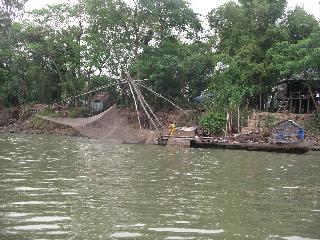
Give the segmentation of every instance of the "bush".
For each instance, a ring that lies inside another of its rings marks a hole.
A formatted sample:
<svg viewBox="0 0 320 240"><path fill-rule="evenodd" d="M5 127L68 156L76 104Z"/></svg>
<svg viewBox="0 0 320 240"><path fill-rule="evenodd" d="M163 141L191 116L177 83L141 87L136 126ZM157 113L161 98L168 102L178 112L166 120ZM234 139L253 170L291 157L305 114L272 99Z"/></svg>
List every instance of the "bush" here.
<svg viewBox="0 0 320 240"><path fill-rule="evenodd" d="M222 112L209 112L201 117L200 122L200 124L203 129L205 133L210 134L220 134L222 133L226 123L226 117L224 113Z"/></svg>
<svg viewBox="0 0 320 240"><path fill-rule="evenodd" d="M306 121L306 126L309 131L314 134L320 134L320 114L319 112L315 112L317 113L313 114L311 118Z"/></svg>
<svg viewBox="0 0 320 240"><path fill-rule="evenodd" d="M75 108L77 109L73 109L72 112L71 110L68 116L72 118L90 117L89 116L91 115L91 111L89 109L85 108Z"/></svg>
<svg viewBox="0 0 320 240"><path fill-rule="evenodd" d="M261 119L258 124L259 127L261 127L265 128L270 129L276 124L280 121L279 120L276 116L271 115L267 115Z"/></svg>
<svg viewBox="0 0 320 240"><path fill-rule="evenodd" d="M57 111L51 108L52 107L48 107L42 110L37 113L38 116L42 116L57 117L63 117L64 115L64 113L60 111Z"/></svg>
<svg viewBox="0 0 320 240"><path fill-rule="evenodd" d="M50 116L54 115L55 112L54 111L51 107L46 107L46 108L38 112L37 115L42 116Z"/></svg>

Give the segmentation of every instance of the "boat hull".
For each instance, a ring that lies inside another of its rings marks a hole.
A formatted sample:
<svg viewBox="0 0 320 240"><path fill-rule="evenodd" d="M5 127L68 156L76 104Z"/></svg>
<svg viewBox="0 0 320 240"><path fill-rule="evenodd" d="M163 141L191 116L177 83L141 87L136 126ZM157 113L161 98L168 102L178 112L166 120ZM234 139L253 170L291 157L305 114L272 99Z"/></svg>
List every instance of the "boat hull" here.
<svg viewBox="0 0 320 240"><path fill-rule="evenodd" d="M311 143L305 141L301 142L287 143L229 143L209 142L205 142L194 140L190 140L190 147L197 148L207 148L226 149L241 150L254 151L275 152L284 153L288 153L303 154L307 152L311 149L312 145Z"/></svg>

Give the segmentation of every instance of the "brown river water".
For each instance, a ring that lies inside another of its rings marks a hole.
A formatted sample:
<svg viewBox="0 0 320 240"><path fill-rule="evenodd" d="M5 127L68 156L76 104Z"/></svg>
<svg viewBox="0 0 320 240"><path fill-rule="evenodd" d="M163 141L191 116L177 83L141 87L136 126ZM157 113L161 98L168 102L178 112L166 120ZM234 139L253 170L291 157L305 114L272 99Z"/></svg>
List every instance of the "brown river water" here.
<svg viewBox="0 0 320 240"><path fill-rule="evenodd" d="M320 153L310 153L303 155L185 148L173 147L126 145L116 145L89 139L44 135L25 135L1 134L0 139L0 240L51 239L160 239L169 240L198 239L260 239L311 240L320 239Z"/></svg>

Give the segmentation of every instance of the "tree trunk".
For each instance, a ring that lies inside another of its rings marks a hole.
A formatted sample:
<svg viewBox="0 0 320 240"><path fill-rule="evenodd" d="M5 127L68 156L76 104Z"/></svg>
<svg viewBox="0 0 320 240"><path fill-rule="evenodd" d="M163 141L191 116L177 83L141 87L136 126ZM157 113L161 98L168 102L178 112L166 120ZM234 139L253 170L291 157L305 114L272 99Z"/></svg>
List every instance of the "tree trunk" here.
<svg viewBox="0 0 320 240"><path fill-rule="evenodd" d="M317 102L316 102L311 89L310 85L307 83L306 82L310 95L312 100L316 108L316 111L319 111L319 107Z"/></svg>

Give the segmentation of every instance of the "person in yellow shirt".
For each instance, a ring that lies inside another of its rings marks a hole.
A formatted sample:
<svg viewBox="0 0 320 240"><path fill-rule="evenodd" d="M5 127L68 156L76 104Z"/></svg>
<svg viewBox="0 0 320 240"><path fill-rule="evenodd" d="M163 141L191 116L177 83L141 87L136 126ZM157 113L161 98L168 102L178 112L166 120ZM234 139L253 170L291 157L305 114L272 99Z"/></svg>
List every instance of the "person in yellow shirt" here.
<svg viewBox="0 0 320 240"><path fill-rule="evenodd" d="M170 138L176 131L176 126L175 122L171 122L169 126L169 132Z"/></svg>

